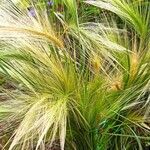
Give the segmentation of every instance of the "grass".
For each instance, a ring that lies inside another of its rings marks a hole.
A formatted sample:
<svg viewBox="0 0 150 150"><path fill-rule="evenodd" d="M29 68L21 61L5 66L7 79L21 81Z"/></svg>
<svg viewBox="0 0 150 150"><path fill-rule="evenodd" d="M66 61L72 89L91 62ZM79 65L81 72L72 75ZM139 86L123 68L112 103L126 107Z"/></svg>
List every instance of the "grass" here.
<svg viewBox="0 0 150 150"><path fill-rule="evenodd" d="M1 134L0 136L2 149L15 150L24 150L29 149L38 150L51 149L55 144L59 144L61 150L125 150L137 149L144 150L149 147L150 141L150 126L149 105L150 99L149 95L150 81L150 64L149 60L150 56L150 14L149 10L150 4L147 0L138 1L132 0L98 0L94 1L56 0L50 5L45 0L33 1L18 1L16 4L11 1L3 0L0 6L0 100L0 126ZM29 12L29 7L33 7L34 13Z"/></svg>

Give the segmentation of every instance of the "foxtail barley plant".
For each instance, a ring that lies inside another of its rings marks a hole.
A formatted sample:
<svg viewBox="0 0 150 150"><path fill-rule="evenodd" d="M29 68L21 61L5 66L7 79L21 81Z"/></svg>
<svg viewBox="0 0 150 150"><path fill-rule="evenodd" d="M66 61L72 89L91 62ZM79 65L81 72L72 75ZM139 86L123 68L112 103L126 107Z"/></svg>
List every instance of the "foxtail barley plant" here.
<svg viewBox="0 0 150 150"><path fill-rule="evenodd" d="M0 3L0 145L2 150L104 150L147 150L150 146L150 4L149 0L43 0L1 0Z"/></svg>

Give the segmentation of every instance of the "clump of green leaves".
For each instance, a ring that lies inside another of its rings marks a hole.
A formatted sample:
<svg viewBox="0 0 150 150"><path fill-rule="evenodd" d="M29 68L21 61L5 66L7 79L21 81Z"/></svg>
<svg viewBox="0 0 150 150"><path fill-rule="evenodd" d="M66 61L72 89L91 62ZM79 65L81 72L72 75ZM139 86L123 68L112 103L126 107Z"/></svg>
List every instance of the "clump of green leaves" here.
<svg viewBox="0 0 150 150"><path fill-rule="evenodd" d="M2 139L2 148L11 150L18 149L24 150L29 149L37 150L50 149L57 143L61 150L67 149L70 150L102 150L113 149L111 150L136 149L143 150L149 146L150 138L150 108L149 94L150 92L150 64L149 60L150 56L150 32L149 28L150 24L150 3L146 0L140 1L128 0L100 0L93 1L59 0L20 1L16 2L2 0L0 7L0 73L10 81L12 87L0 85L0 126L2 130L0 138ZM91 19L91 15L93 15L96 19ZM118 27L118 18L121 23ZM114 15L106 15L109 12Z"/></svg>

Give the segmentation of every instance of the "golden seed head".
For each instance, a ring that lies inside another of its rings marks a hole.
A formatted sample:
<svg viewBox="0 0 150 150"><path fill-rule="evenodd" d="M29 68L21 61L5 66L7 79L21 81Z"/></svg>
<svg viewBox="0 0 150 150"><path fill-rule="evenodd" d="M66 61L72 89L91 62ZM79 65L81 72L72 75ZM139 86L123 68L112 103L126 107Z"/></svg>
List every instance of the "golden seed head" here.
<svg viewBox="0 0 150 150"><path fill-rule="evenodd" d="M135 52L131 54L130 59L130 74L133 78L137 72L138 67L138 63L139 59L138 53L135 53Z"/></svg>
<svg viewBox="0 0 150 150"><path fill-rule="evenodd" d="M94 55L92 59L91 58L91 63L93 71L96 73L100 71L101 64L100 57L99 59L98 55Z"/></svg>

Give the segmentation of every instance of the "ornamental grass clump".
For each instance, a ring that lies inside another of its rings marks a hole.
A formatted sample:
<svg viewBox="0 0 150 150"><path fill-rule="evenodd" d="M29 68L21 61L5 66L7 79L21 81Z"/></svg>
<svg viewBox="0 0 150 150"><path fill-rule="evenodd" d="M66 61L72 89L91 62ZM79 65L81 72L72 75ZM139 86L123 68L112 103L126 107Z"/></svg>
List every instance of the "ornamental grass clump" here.
<svg viewBox="0 0 150 150"><path fill-rule="evenodd" d="M137 149L142 150L148 149L150 145L150 50L150 2L147 0L90 0L84 1L80 0L22 0L15 1L11 0L2 0L0 3L0 144L2 149L11 150L72 150L133 150Z"/></svg>

